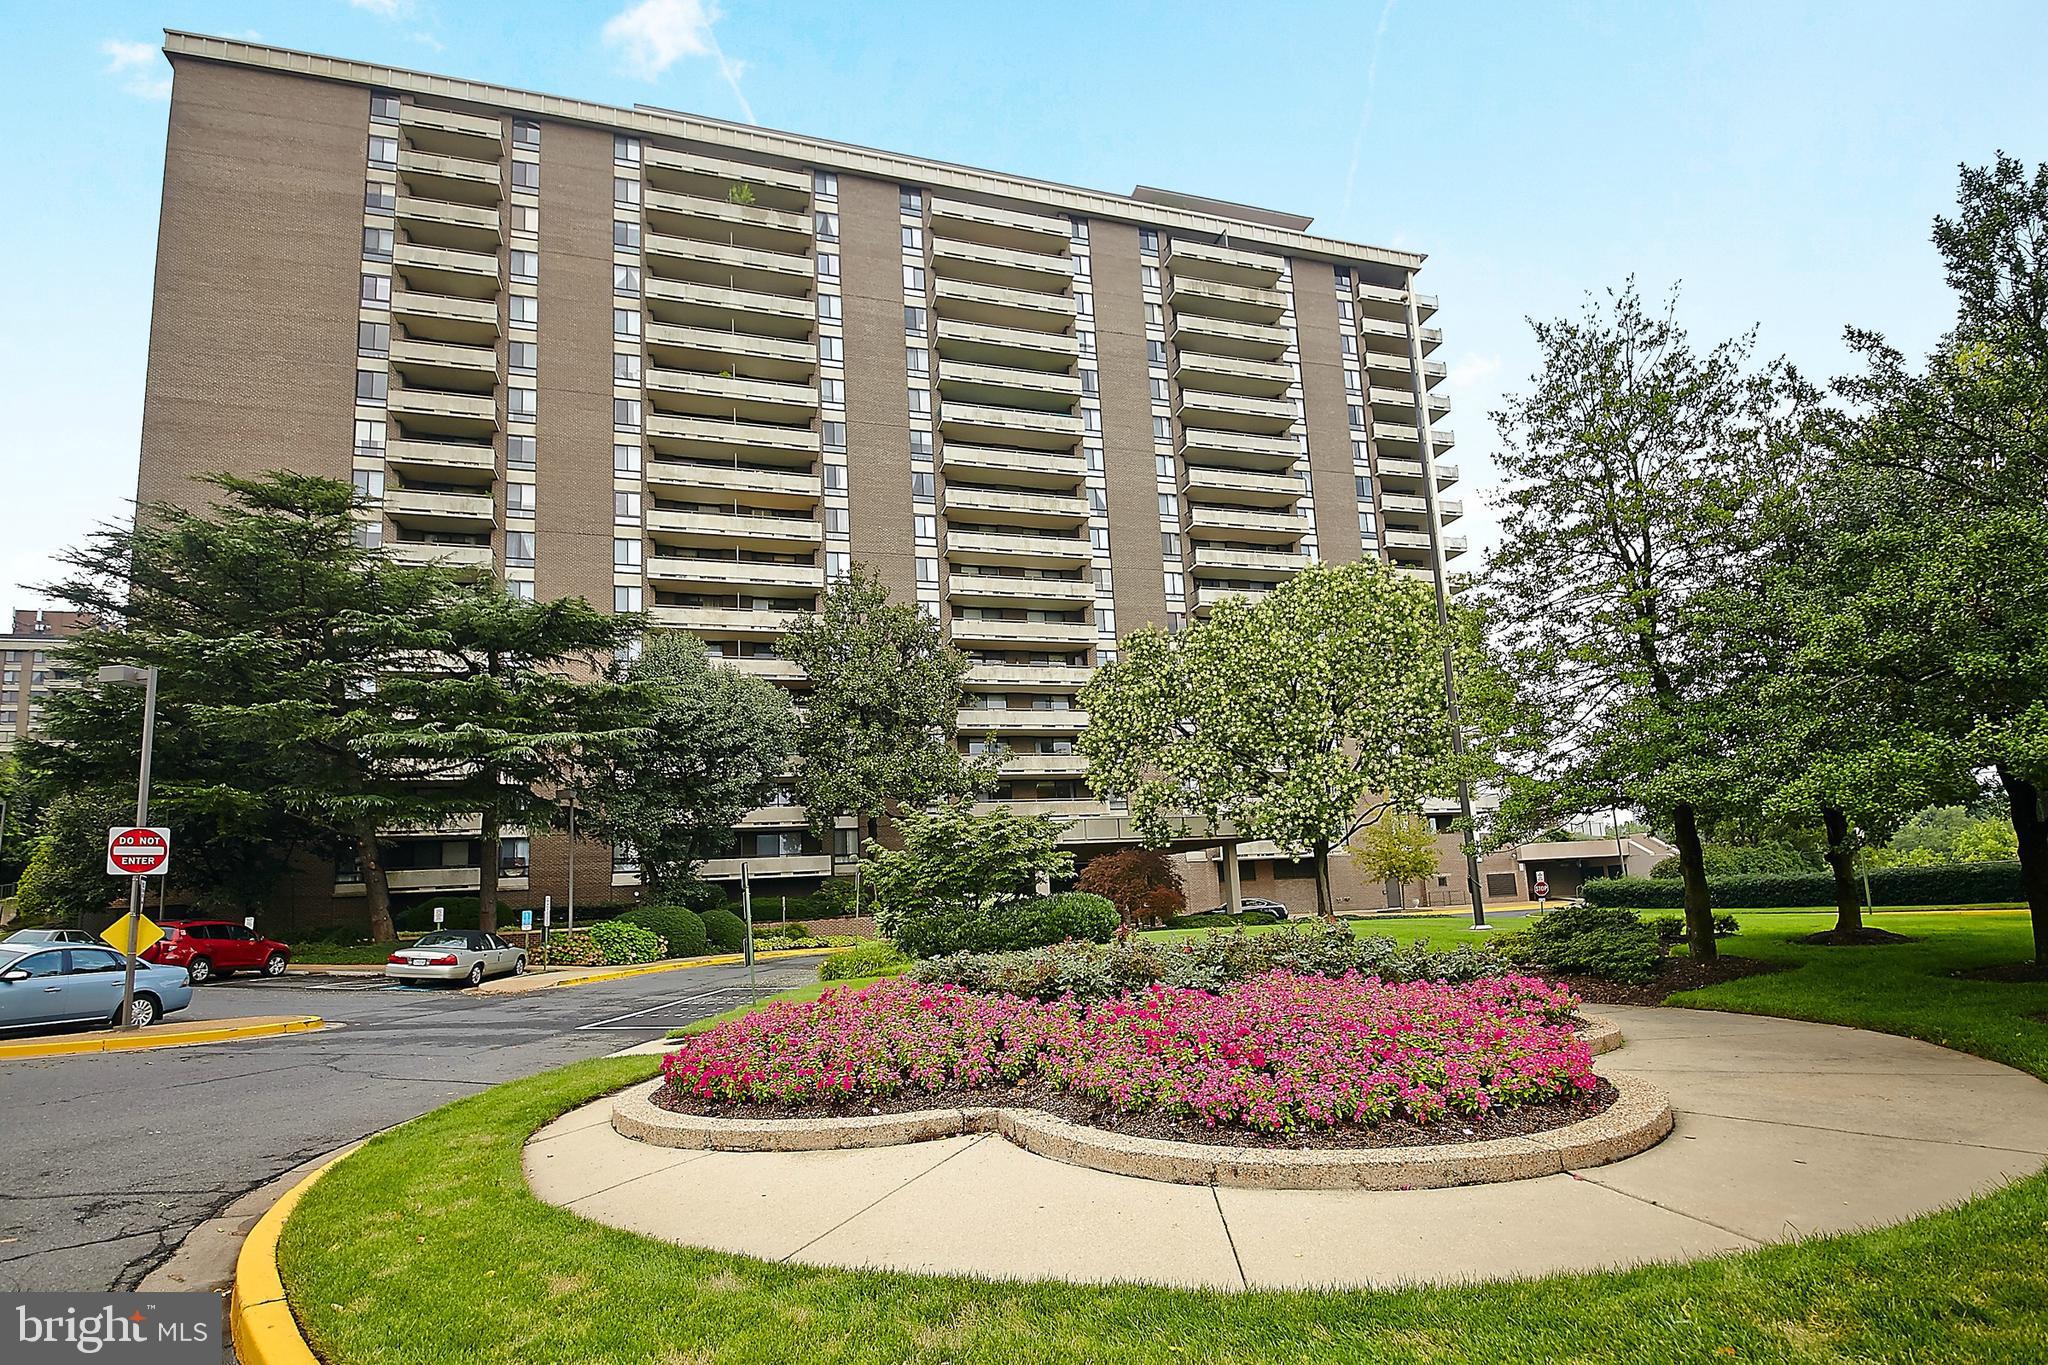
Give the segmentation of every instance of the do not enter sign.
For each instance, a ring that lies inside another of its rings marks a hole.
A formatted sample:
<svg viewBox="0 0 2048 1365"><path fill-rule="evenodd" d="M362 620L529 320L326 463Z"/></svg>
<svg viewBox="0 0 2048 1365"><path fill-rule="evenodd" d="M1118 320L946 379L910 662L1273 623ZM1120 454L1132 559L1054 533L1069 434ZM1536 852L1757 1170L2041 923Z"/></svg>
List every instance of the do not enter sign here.
<svg viewBox="0 0 2048 1365"><path fill-rule="evenodd" d="M106 869L108 874L120 876L163 875L167 873L170 850L170 829L158 827L111 827L108 832Z"/></svg>

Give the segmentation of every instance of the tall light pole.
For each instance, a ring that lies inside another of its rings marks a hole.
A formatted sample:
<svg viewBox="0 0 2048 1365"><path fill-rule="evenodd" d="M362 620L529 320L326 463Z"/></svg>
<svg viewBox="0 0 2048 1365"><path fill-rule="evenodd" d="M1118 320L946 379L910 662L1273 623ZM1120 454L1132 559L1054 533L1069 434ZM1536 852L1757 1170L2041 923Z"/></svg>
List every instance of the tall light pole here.
<svg viewBox="0 0 2048 1365"><path fill-rule="evenodd" d="M141 668L122 665L107 665L97 671L97 680L103 683L128 686L141 685L144 689L144 699L138 784L134 823L136 828L147 828L150 778L158 681L158 670L154 667ZM140 921L144 910L144 876L136 875L131 880L128 940L124 954L125 960L122 1011L123 1028L135 1028L133 1004Z"/></svg>

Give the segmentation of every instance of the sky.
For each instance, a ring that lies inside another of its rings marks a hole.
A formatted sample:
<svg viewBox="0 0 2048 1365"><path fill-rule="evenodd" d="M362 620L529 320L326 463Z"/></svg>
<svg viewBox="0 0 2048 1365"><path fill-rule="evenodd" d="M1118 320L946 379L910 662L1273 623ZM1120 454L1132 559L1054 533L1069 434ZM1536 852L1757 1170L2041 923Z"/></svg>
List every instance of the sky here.
<svg viewBox="0 0 2048 1365"><path fill-rule="evenodd" d="M2031 162L2048 159L2048 112L2038 64L2048 45L2048 5L1843 3L1242 3L782 4L697 0L295 0L94 4L16 6L0 67L8 212L0 215L0 258L16 262L0 311L0 607L40 605L56 552L132 508L170 71L159 49L168 26L618 104L646 103L1116 192L1143 183L1310 215L1323 235L1427 253L1420 285L1437 296L1472 555L1496 540L1489 412L1527 384L1536 361L1527 319L1561 316L1633 274L1653 296L1680 285L1680 317L1703 343L1758 327L1761 349L1822 378L1845 370L1844 324L1876 327L1913 353L1928 347L1951 317L1928 228L1953 202L1958 162L1985 163L2001 148Z"/></svg>

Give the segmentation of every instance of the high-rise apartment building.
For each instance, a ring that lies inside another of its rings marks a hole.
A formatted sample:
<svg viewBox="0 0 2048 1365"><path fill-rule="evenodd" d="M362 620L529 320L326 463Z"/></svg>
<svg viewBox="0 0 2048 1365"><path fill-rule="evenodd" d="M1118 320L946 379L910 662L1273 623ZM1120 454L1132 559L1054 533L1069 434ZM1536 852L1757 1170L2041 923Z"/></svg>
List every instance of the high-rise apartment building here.
<svg viewBox="0 0 2048 1365"><path fill-rule="evenodd" d="M0 752L34 733L39 725L43 703L53 686L61 685L67 675L61 653L61 641L83 629L88 620L78 612L35 609L15 609L10 630L0 634Z"/></svg>
<svg viewBox="0 0 2048 1365"><path fill-rule="evenodd" d="M1307 563L1377 557L1430 581L1463 549L1436 351L1435 299L1415 288L1422 256L1314 236L1307 218L1146 188L1107 194L640 106L619 108L209 37L170 33L171 102L139 489L142 500L203 501L195 473L286 467L353 481L366 496L359 534L392 555L498 575L519 595L577 595L692 632L732 667L801 687L774 647L781 625L857 562L932 614L973 662L962 738L997 736L1008 752L997 800L1115 827L1084 786L1075 692L1124 631L1196 618L1226 595L1260 596ZM786 804L752 814L710 876L814 881L834 864ZM458 828L394 839L394 890L453 891L476 884L474 844ZM515 892L563 891L560 841L509 842ZM635 883L632 867L589 847L579 852L582 897ZM1382 904L1381 890L1340 874L1339 893L1359 906ZM1216 885L1203 861L1189 868L1195 897ZM1463 895L1463 877L1447 862L1447 901Z"/></svg>

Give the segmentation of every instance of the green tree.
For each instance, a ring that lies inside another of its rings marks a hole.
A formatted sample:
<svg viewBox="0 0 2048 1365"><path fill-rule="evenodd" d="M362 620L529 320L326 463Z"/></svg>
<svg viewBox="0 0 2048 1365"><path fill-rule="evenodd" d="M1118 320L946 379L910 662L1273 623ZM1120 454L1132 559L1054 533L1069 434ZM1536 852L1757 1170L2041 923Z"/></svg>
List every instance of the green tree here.
<svg viewBox="0 0 2048 1365"><path fill-rule="evenodd" d="M1567 814L1633 803L1669 825L1682 862L1689 948L1700 959L1716 953L1699 824L1729 789L1728 684L1736 666L1724 638L1728 616L1698 603L1756 553L1759 518L1776 483L1775 464L1787 439L1796 440L1812 397L1782 361L1752 366L1753 335L1696 350L1668 305L1660 314L1647 309L1632 283L1578 318L1532 324L1543 362L1530 393L1511 397L1495 416L1503 441L1498 463L1507 481L1501 545L1489 558L1480 596L1495 681L1474 693L1495 707L1485 724L1504 774L1503 824L1538 829Z"/></svg>
<svg viewBox="0 0 2048 1365"><path fill-rule="evenodd" d="M1438 873L1440 854L1434 828L1418 815L1404 811L1392 811L1364 829L1349 845L1354 864L1369 878L1379 881L1393 881L1404 895L1406 882L1423 880Z"/></svg>
<svg viewBox="0 0 2048 1365"><path fill-rule="evenodd" d="M800 762L794 781L816 836L829 843L838 817L855 816L870 837L880 816L988 788L995 761L968 762L954 744L967 660L942 637L937 623L913 605L891 602L887 588L857 564L849 576L828 588L820 611L795 618L777 646L779 654L805 668L810 682L795 740Z"/></svg>
<svg viewBox="0 0 2048 1365"><path fill-rule="evenodd" d="M866 844L862 870L875 899L878 929L892 938L904 918L935 914L973 914L988 907L1035 894L1040 882L1069 877L1073 871L1073 855L1058 847L1062 823L1042 815L1020 815L1003 806L979 813L964 802L947 800L929 811L903 813L895 823L902 847L890 850L871 840Z"/></svg>
<svg viewBox="0 0 2048 1365"><path fill-rule="evenodd" d="M0 823L0 883L12 883L21 876L33 846L39 819L39 801L18 759L11 753L0 754L0 801L5 803L4 823Z"/></svg>
<svg viewBox="0 0 2048 1365"><path fill-rule="evenodd" d="M81 922L91 914L105 909L126 889L126 879L108 876L105 871L106 829L133 817L132 807L77 791L57 794L42 807L37 831L21 842L29 849L16 891L16 910L27 921L85 927Z"/></svg>
<svg viewBox="0 0 2048 1365"><path fill-rule="evenodd" d="M1083 866L1075 886L1078 891L1103 896L1115 906L1124 922L1162 924L1187 911L1182 879L1173 859L1161 850L1135 847L1097 855Z"/></svg>
<svg viewBox="0 0 2048 1365"><path fill-rule="evenodd" d="M492 583L473 590L453 591L440 598L427 625L426 649L380 676L377 700L385 721L379 733L364 738L363 750L385 764L400 766L452 812L479 817L479 928L496 929L503 827L511 824L539 829L552 824L578 767L626 750L640 735L648 700L643 690L603 677L616 652L638 636L641 620L602 612L579 598L538 602L514 598Z"/></svg>
<svg viewBox="0 0 2048 1365"><path fill-rule="evenodd" d="M649 696L639 736L612 760L592 768L585 801L595 830L636 850L643 880L656 903L685 904L699 862L719 855L732 841L732 828L746 812L765 803L777 789L794 755L795 712L787 693L773 683L712 664L702 643L685 632L663 630L648 634L638 656L620 670L620 677Z"/></svg>
<svg viewBox="0 0 2048 1365"><path fill-rule="evenodd" d="M354 849L363 871L373 934L391 936L390 897L376 842L380 828L442 818L449 810L441 796L371 753L390 720L379 700L378 678L398 661L435 646L435 612L459 583L439 569L404 567L354 543L352 486L342 482L276 471L259 478L210 477L220 499L204 513L161 504L141 507L132 526L108 526L62 557L68 576L47 590L99 623L65 643L67 664L84 680L106 663L156 667L161 671L151 814L177 830L176 868L204 890L259 900L293 847L329 854ZM51 694L42 738L24 744L23 758L43 791L133 792L141 690L86 682Z"/></svg>
<svg viewBox="0 0 2048 1365"><path fill-rule="evenodd" d="M1870 851L1871 866L1927 866L1986 861L2011 861L2017 859L2017 842L2009 816L2000 808L1997 814L1976 813L1961 804L1930 807L1915 813L1884 843Z"/></svg>
<svg viewBox="0 0 2048 1365"><path fill-rule="evenodd" d="M1138 832L1150 845L1164 843L1184 815L1232 825L1239 834L1310 852L1315 864L1318 910L1333 916L1328 855L1386 812L1453 789L1456 773L1444 681L1445 636L1430 589L1370 560L1341 566L1311 566L1255 605L1227 598L1204 620L1176 633L1145 629L1124 639L1120 659L1099 669L1080 696L1091 720L1077 744L1089 761L1088 781L1097 794L1125 797Z"/></svg>

